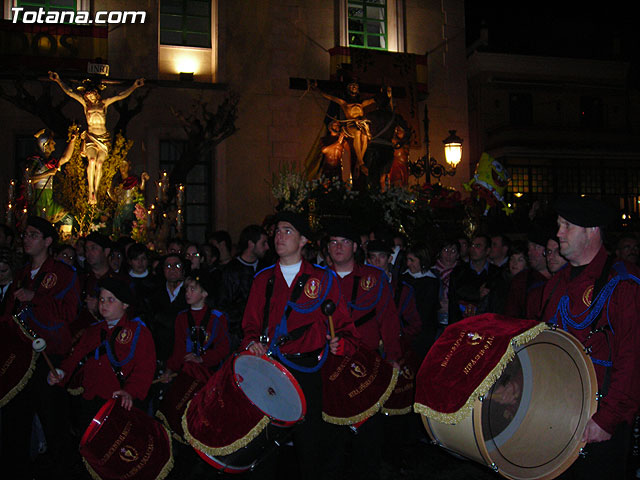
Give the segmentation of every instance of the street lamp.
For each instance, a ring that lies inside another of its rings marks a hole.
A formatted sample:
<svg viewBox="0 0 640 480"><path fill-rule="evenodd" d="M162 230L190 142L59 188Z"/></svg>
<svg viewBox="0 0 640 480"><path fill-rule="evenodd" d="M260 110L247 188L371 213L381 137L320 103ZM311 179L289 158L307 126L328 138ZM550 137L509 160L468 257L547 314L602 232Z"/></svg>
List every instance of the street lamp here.
<svg viewBox="0 0 640 480"><path fill-rule="evenodd" d="M449 130L449 136L443 140L445 156L445 160L450 169L439 163L434 157L429 157L429 152L416 162L409 165L411 174L419 178L425 174L432 176L439 180L443 176L449 175L452 176L456 174L456 169L462 158L462 146L463 140L456 135L456 130Z"/></svg>

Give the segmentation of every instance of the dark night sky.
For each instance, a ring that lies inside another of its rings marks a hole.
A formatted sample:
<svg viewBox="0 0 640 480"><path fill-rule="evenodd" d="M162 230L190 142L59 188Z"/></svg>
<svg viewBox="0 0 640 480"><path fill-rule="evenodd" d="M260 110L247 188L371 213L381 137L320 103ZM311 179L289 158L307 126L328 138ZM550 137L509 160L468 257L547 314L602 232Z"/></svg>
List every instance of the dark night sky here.
<svg viewBox="0 0 640 480"><path fill-rule="evenodd" d="M632 61L637 66L640 62L640 30L637 26L637 17L631 6L636 2L623 2L619 0L592 2L578 2L559 0L554 2L521 0L465 0L467 45L472 44L478 37L483 20L489 28L489 46L488 51L508 53L538 55L549 55L565 57L625 60ZM615 45L619 45L616 52Z"/></svg>

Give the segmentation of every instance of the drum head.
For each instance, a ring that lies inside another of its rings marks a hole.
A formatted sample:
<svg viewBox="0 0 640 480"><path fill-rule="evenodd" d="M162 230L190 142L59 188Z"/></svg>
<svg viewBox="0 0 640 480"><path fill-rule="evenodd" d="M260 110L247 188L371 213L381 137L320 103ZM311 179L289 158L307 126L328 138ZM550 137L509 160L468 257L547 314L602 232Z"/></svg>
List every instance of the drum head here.
<svg viewBox="0 0 640 480"><path fill-rule="evenodd" d="M273 421L287 425L296 423L302 419L306 412L306 402L300 386L293 376L281 365L266 357L259 357L248 353L235 358L233 367L236 384L253 404Z"/></svg>
<svg viewBox="0 0 640 480"><path fill-rule="evenodd" d="M530 342L516 350L516 356L487 394L480 408L474 410L476 429L476 438L484 441L485 454L504 476L515 479L554 478L571 465L583 445L581 437L587 422L595 410L597 381L590 361L582 351L582 347L575 338L561 331L544 331Z"/></svg>

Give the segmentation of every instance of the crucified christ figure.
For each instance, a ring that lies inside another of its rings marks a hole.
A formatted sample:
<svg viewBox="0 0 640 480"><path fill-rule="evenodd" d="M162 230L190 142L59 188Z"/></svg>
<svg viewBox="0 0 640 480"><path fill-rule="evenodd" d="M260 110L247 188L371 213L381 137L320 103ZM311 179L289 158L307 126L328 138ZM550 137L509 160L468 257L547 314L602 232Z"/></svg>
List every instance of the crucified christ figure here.
<svg viewBox="0 0 640 480"><path fill-rule="evenodd" d="M96 204L98 189L102 175L102 165L108 156L111 143L111 139L106 127L106 115L108 106L126 98L138 88L144 86L144 78L137 79L131 87L112 97L103 99L97 88L89 89L80 95L64 83L56 72L49 72L49 79L57 83L65 94L77 101L83 106L86 118L87 130L82 133L82 155L86 157L88 161L87 173L88 183L89 204Z"/></svg>

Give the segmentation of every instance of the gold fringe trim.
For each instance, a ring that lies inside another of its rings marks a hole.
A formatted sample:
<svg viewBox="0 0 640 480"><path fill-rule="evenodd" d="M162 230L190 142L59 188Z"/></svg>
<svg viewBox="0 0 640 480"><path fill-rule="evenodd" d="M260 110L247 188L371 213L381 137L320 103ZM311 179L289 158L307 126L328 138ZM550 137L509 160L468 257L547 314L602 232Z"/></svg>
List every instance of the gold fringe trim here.
<svg viewBox="0 0 640 480"><path fill-rule="evenodd" d="M322 417L325 422L337 425L352 425L368 418L379 411L391 395L392 394L398 380L399 370L394 367L390 384L382 395L374 405L365 411L357 415L350 417L337 417L331 416L323 412Z"/></svg>
<svg viewBox="0 0 640 480"><path fill-rule="evenodd" d="M161 470L157 475L156 480L163 480L167 476L174 466L173 445L171 441L171 433L169 429L162 425L164 429L167 434L167 437L169 445L169 458Z"/></svg>
<svg viewBox="0 0 640 480"><path fill-rule="evenodd" d="M74 396L78 396L83 394L84 393L84 389L83 387L80 387L76 388L67 388L67 392L71 395Z"/></svg>
<svg viewBox="0 0 640 480"><path fill-rule="evenodd" d="M184 436L191 446L211 456L223 456L228 455L247 445L263 431L270 422L269 417L265 415L245 436L226 446L216 448L205 445L192 436L188 428L187 414L191 400L188 403L182 418L182 425L184 432Z"/></svg>
<svg viewBox="0 0 640 480"><path fill-rule="evenodd" d="M410 413L412 410L412 406L409 406L404 408L398 409L392 409L384 407L380 410L383 414L392 416L399 415L404 415Z"/></svg>
<svg viewBox="0 0 640 480"><path fill-rule="evenodd" d="M95 480L103 480L93 469L83 456L82 458L82 462L83 460L84 465L91 477Z"/></svg>
<svg viewBox="0 0 640 480"><path fill-rule="evenodd" d="M163 480L169 473L172 469L174 465L173 448L170 440L171 438L170 431L163 426L167 434L167 437L169 441L169 458L161 470L156 477L155 480ZM91 477L95 480L103 480L95 470L91 466L83 456L82 459L84 465Z"/></svg>
<svg viewBox="0 0 640 480"><path fill-rule="evenodd" d="M178 433L174 432L164 414L159 410L158 410L155 415L163 424L166 429L170 431L171 435L171 437L180 443L185 445L189 445Z"/></svg>
<svg viewBox="0 0 640 480"><path fill-rule="evenodd" d="M31 362L25 374L15 387L8 391L6 395L0 400L0 409L7 404L24 388L30 379L32 375L35 370L37 360L40 354L32 350Z"/></svg>
<svg viewBox="0 0 640 480"><path fill-rule="evenodd" d="M509 341L505 352L496 365L476 388L464 404L458 411L451 413L443 413L432 409L425 405L416 402L413 407L415 412L424 415L429 418L445 424L455 424L459 423L467 417L472 411L476 399L485 395L500 377L507 365L515 356L514 345L519 346L526 344L532 340L543 331L549 328L545 323L541 323L527 330Z"/></svg>

